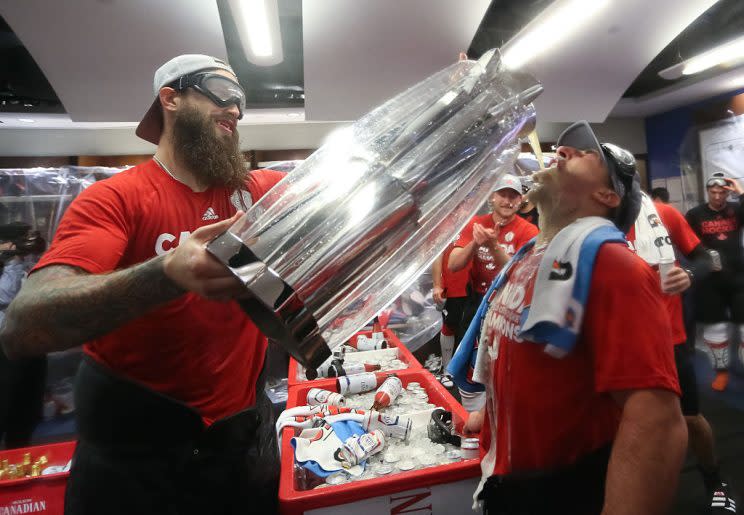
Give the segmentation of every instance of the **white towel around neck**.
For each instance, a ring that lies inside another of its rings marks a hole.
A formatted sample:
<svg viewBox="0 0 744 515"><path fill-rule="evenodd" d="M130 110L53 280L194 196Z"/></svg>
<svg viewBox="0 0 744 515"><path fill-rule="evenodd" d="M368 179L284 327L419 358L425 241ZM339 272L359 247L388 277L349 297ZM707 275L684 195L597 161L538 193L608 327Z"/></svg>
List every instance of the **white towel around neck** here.
<svg viewBox="0 0 744 515"><path fill-rule="evenodd" d="M647 194L642 192L642 199L640 212L635 222L635 238L634 245L636 253L645 261L651 265L657 265L663 261L674 260L675 255L667 229L663 224L654 204Z"/></svg>

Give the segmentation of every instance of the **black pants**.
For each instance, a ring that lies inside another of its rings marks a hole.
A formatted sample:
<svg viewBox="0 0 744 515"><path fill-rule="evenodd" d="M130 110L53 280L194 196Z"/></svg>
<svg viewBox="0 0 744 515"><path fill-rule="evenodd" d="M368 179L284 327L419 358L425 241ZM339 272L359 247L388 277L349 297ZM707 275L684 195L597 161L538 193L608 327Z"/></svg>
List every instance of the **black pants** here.
<svg viewBox="0 0 744 515"><path fill-rule="evenodd" d="M610 444L579 459L575 464L551 471L538 474L507 476L492 476L487 480L479 497L484 501L484 515L555 515L560 514L583 515L597 515L601 513L604 502L605 483L611 448Z"/></svg>
<svg viewBox="0 0 744 515"><path fill-rule="evenodd" d="M736 324L744 324L744 270L735 269L711 273L706 280L696 284L696 309L697 321L708 324L730 321Z"/></svg>
<svg viewBox="0 0 744 515"><path fill-rule="evenodd" d="M446 298L442 315L444 324L454 333L455 339L453 350L456 350L460 340L458 337L463 321L463 317L467 301L467 296L465 297L458 297Z"/></svg>
<svg viewBox="0 0 744 515"><path fill-rule="evenodd" d="M456 340L457 342L461 341L468 329L480 305L484 295L474 291L470 285L468 285L468 293L464 304L461 323L456 333Z"/></svg>
<svg viewBox="0 0 744 515"><path fill-rule="evenodd" d="M29 358L9 361L0 349L0 442L4 440L5 447L10 448L26 447L30 445L32 432L41 418L47 371L47 357Z"/></svg>
<svg viewBox="0 0 744 515"><path fill-rule="evenodd" d="M66 515L89 515L105 513L111 515L163 515L276 513L278 508L278 455L271 407L263 392L261 380L256 406L204 428L200 415L187 406L113 374L87 357L81 365L76 382L76 411L80 435L66 492L65 511Z"/></svg>

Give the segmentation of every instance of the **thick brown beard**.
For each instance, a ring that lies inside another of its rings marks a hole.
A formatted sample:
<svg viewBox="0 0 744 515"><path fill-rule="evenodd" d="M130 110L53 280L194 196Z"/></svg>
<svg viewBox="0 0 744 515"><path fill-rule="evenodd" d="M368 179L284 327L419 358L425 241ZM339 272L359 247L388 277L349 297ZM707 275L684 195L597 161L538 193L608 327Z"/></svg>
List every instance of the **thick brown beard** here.
<svg viewBox="0 0 744 515"><path fill-rule="evenodd" d="M205 115L196 107L186 105L176 113L173 131L173 142L177 164L192 172L200 185L207 187L222 186L235 189L243 187L247 172L245 160L239 148L239 137L236 129L229 138L220 138L215 132L215 121L210 117Z"/></svg>

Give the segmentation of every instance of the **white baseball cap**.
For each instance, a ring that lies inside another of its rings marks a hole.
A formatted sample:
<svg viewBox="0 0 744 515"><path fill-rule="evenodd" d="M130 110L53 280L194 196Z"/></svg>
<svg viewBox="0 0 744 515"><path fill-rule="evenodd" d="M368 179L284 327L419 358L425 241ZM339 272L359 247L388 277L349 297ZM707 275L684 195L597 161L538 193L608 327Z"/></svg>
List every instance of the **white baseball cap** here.
<svg viewBox="0 0 744 515"><path fill-rule="evenodd" d="M505 174L500 178L493 191L496 192L505 189L512 189L521 195L522 193L522 184L519 178L513 175L509 174Z"/></svg>
<svg viewBox="0 0 744 515"><path fill-rule="evenodd" d="M135 134L145 140L158 145L163 126L162 112L158 96L160 89L183 76L204 70L213 69L221 69L236 74L231 67L223 60L210 56L199 54L184 54L170 60L157 69L154 75L153 88L154 101L138 125Z"/></svg>

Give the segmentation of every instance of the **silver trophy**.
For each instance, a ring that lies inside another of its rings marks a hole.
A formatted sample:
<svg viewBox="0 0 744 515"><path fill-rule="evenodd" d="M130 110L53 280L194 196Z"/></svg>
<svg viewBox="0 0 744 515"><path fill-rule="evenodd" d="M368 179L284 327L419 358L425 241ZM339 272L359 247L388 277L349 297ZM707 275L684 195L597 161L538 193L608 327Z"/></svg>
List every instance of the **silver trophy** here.
<svg viewBox="0 0 744 515"><path fill-rule="evenodd" d="M347 339L402 292L433 261L484 202L501 174L510 172L519 150L518 140L535 128L535 112L531 103L543 89L532 76L503 69L498 51L491 50L477 61L461 61L437 73L373 110L347 129L340 131L247 211L239 221L209 244L207 248L238 277L248 290L239 303L265 334L282 345L292 356L308 368L316 368L330 355L332 349Z"/></svg>

